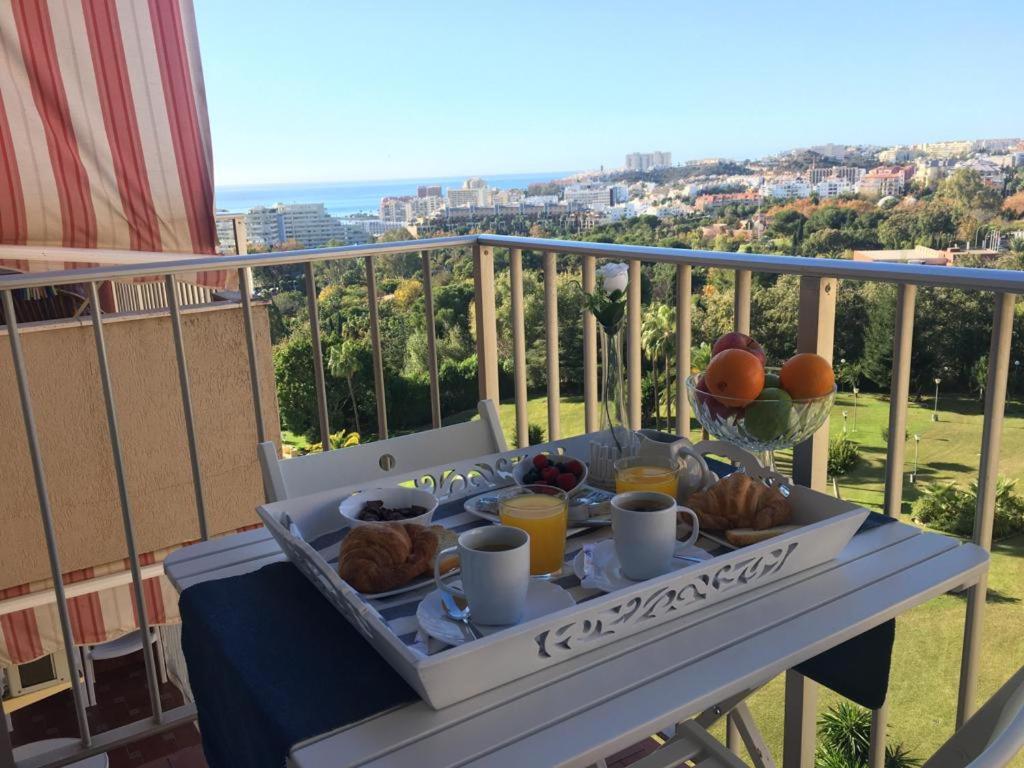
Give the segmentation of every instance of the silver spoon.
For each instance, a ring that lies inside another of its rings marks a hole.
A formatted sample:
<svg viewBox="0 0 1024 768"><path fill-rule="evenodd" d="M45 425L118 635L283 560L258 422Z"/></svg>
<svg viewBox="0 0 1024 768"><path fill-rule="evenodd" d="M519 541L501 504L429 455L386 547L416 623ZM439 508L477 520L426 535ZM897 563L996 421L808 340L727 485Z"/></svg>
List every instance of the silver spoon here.
<svg viewBox="0 0 1024 768"><path fill-rule="evenodd" d="M469 639L479 639L483 636L470 619L470 612L468 606L460 608L456 602L454 597L442 589L441 594L442 603L445 609L447 618L461 626L464 635Z"/></svg>

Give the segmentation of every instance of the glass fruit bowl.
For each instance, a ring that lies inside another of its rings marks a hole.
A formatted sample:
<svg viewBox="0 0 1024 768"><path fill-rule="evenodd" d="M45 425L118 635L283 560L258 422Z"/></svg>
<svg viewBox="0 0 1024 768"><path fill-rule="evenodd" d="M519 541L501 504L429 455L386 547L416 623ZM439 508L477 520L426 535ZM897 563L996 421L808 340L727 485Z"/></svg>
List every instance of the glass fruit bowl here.
<svg viewBox="0 0 1024 768"><path fill-rule="evenodd" d="M749 451L763 455L773 451L792 447L811 437L824 423L829 416L836 394L835 385L827 395L810 399L758 399L743 407L732 406L715 398L711 393L698 388L699 376L689 376L685 381L688 398L696 418L707 432L714 437L734 444Z"/></svg>

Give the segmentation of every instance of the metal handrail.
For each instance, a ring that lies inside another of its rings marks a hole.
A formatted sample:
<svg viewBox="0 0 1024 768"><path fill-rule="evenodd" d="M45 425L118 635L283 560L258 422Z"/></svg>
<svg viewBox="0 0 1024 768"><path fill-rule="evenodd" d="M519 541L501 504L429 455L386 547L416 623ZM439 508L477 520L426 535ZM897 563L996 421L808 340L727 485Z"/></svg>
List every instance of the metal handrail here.
<svg viewBox="0 0 1024 768"><path fill-rule="evenodd" d="M0 275L0 290L27 288L193 272L309 263L319 261L416 252L477 245L486 247L515 248L539 252L569 253L600 258L619 258L736 270L895 283L1024 294L1024 271L866 262L848 260L726 252L481 234L350 246L280 251L254 255L175 259L147 264L19 274ZM55 260L60 260L61 249L36 248L28 246L0 247L0 255L12 258L30 251L44 255L51 251ZM166 254L170 257L186 254Z"/></svg>

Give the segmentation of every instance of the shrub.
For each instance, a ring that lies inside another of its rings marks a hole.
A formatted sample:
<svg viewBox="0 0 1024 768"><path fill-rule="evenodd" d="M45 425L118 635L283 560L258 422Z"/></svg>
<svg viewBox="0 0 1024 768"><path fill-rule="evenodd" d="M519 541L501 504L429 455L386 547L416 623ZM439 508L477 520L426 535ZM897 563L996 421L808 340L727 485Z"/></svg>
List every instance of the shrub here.
<svg viewBox="0 0 1024 768"><path fill-rule="evenodd" d="M860 460L859 448L856 442L845 437L836 437L829 440L828 473L832 478L846 475Z"/></svg>
<svg viewBox="0 0 1024 768"><path fill-rule="evenodd" d="M541 425L534 423L528 423L528 441L529 445L536 445L545 442L545 430ZM513 443L517 446L520 444L518 430L518 425L514 426Z"/></svg>
<svg viewBox="0 0 1024 768"><path fill-rule="evenodd" d="M955 483L932 486L924 490L923 495L913 504L914 516L929 527L962 536L972 536L977 508L978 489L976 481L972 481L965 490ZM1016 481L1002 478L997 482L993 536L998 539L1024 531L1024 499L1014 492Z"/></svg>
<svg viewBox="0 0 1024 768"><path fill-rule="evenodd" d="M818 743L815 754L815 768L866 768L869 761L871 718L869 711L852 703L842 701L827 710L818 721ZM912 756L902 743L886 744L884 768L915 768L921 764L921 760Z"/></svg>

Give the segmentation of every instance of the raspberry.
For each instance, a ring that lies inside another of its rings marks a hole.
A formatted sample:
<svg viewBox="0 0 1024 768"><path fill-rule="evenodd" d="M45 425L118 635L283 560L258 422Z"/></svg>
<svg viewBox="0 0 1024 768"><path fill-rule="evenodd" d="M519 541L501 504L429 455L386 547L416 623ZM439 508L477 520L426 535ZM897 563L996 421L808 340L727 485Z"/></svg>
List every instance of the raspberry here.
<svg viewBox="0 0 1024 768"><path fill-rule="evenodd" d="M555 482L559 476L558 470L555 467L549 466L540 471L540 475L542 480L546 482Z"/></svg>
<svg viewBox="0 0 1024 768"><path fill-rule="evenodd" d="M535 468L542 470L550 465L550 461L545 454L538 454L533 457L532 462Z"/></svg>
<svg viewBox="0 0 1024 768"><path fill-rule="evenodd" d="M566 466L566 470L571 473L578 478L582 476L583 472L583 465L577 460L573 459L568 462Z"/></svg>
<svg viewBox="0 0 1024 768"><path fill-rule="evenodd" d="M557 485L562 489L566 491L572 490L577 485L577 479L574 474L566 472L557 476Z"/></svg>

